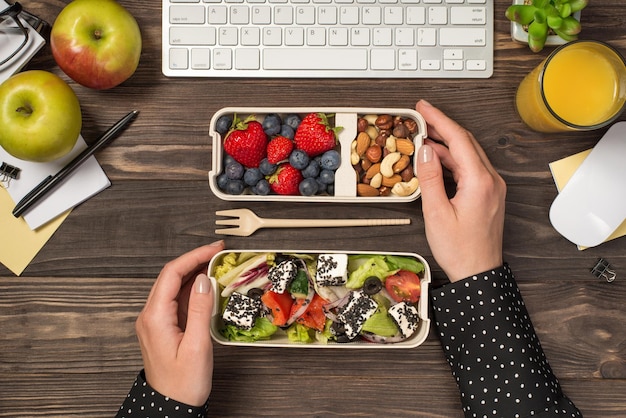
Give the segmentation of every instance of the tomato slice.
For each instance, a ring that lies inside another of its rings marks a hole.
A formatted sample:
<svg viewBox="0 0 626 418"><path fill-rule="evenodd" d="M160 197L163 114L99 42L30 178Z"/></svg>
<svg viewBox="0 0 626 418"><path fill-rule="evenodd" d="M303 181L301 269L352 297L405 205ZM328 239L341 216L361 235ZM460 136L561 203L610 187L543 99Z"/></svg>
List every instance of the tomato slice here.
<svg viewBox="0 0 626 418"><path fill-rule="evenodd" d="M397 302L401 302L403 301L413 303L417 302L419 300L421 287L420 279L418 275L410 271L400 270L396 274L389 276L385 279L385 285L386 289L392 298Z"/></svg>
<svg viewBox="0 0 626 418"><path fill-rule="evenodd" d="M326 323L326 316L323 310L323 306L328 302L317 294L315 294L305 311L301 316L296 319L296 322L300 323L308 327L319 331L323 331ZM304 302L304 299L296 299L292 307L292 315L301 307Z"/></svg>
<svg viewBox="0 0 626 418"><path fill-rule="evenodd" d="M271 291L266 291L261 298L261 300L267 308L271 310L273 318L272 324L278 326L283 326L287 323L293 302L293 300L289 292L285 292L281 294Z"/></svg>

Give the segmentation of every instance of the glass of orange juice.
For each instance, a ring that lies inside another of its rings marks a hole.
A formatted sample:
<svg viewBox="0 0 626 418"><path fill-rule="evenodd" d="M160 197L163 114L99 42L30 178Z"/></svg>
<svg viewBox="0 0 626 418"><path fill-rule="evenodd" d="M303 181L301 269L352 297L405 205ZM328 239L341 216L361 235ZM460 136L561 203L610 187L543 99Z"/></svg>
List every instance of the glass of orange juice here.
<svg viewBox="0 0 626 418"><path fill-rule="evenodd" d="M516 96L516 106L521 119L532 129L539 132L581 131L600 128L608 125L619 117L626 105L626 63L623 56L608 44L598 41L585 41L579 40L563 45L553 51L545 60L523 79L518 88Z"/></svg>

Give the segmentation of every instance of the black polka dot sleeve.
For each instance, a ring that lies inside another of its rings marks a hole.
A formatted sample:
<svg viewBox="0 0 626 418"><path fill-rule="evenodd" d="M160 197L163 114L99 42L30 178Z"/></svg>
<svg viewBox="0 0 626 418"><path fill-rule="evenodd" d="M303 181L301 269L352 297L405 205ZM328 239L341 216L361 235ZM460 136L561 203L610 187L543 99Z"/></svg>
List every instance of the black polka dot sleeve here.
<svg viewBox="0 0 626 418"><path fill-rule="evenodd" d="M583 417L570 400L562 393L560 385L549 365L534 329L517 285L507 264L501 267L431 290L434 320L444 351L460 390L462 405L466 417L494 417L498 416L519 417L537 416L542 417Z"/></svg>
<svg viewBox="0 0 626 418"><path fill-rule="evenodd" d="M206 417L208 409L208 403L200 407L196 407L181 403L162 395L151 387L146 381L144 372L142 370L137 377L127 397L117 413L116 418L163 418L167 417L172 418L202 418Z"/></svg>

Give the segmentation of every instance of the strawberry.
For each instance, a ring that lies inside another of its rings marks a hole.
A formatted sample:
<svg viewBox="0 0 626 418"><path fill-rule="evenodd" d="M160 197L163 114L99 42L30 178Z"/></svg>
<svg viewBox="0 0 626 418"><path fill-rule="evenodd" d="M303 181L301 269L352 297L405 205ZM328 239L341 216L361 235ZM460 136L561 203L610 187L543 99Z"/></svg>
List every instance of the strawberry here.
<svg viewBox="0 0 626 418"><path fill-rule="evenodd" d="M246 167L252 168L258 167L261 160L265 158L268 139L263 130L262 124L255 120L254 116L250 116L243 121L240 120L235 116L233 127L226 135L223 147L225 152L231 156L237 161Z"/></svg>
<svg viewBox="0 0 626 418"><path fill-rule="evenodd" d="M281 163L275 173L269 178L270 187L275 193L283 195L299 195L299 184L303 179L301 172L288 163Z"/></svg>
<svg viewBox="0 0 626 418"><path fill-rule="evenodd" d="M340 127L330 128L327 115L320 113L311 113L306 115L298 127L295 134L294 139L296 147L306 152L310 157L314 157L327 151L333 149L336 145L336 133L343 129Z"/></svg>
<svg viewBox="0 0 626 418"><path fill-rule="evenodd" d="M293 141L283 136L277 136L271 140L267 146L267 158L270 163L275 164L279 162L288 158L294 146Z"/></svg>

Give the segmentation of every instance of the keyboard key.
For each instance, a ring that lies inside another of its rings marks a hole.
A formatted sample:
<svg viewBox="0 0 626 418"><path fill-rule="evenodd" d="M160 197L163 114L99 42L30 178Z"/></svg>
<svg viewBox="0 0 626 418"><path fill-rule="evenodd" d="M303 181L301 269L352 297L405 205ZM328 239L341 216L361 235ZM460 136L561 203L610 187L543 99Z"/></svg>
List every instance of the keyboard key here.
<svg viewBox="0 0 626 418"><path fill-rule="evenodd" d="M171 48L169 51L169 68L173 70L183 70L188 68L188 52L186 48Z"/></svg>
<svg viewBox="0 0 626 418"><path fill-rule="evenodd" d="M371 69L376 70L391 70L395 69L395 50L387 48L385 49L373 49L371 52L370 61L370 65Z"/></svg>
<svg viewBox="0 0 626 418"><path fill-rule="evenodd" d="M486 30L482 28L451 28L447 27L439 29L440 39L439 44L443 46L484 46L486 43Z"/></svg>
<svg viewBox="0 0 626 418"><path fill-rule="evenodd" d="M475 71L482 71L486 70L486 61L484 60L467 60L466 65L468 70Z"/></svg>
<svg viewBox="0 0 626 418"><path fill-rule="evenodd" d="M210 57L211 53L210 49L206 48L192 48L191 51L191 68L196 70L203 69L210 69Z"/></svg>
<svg viewBox="0 0 626 418"><path fill-rule="evenodd" d="M199 27L179 26L170 28L169 39L170 45L215 45L216 41L216 34L215 28L209 27Z"/></svg>
<svg viewBox="0 0 626 418"><path fill-rule="evenodd" d="M363 70L367 69L367 50L358 48L265 48L263 51L263 68L269 70Z"/></svg>
<svg viewBox="0 0 626 418"><path fill-rule="evenodd" d="M232 69L232 50L225 48L218 48L213 51L213 56L214 68L218 70L228 70Z"/></svg>
<svg viewBox="0 0 626 418"><path fill-rule="evenodd" d="M200 5L199 6L177 5L175 6L170 6L169 12L170 22L172 24L203 24L205 21L205 7Z"/></svg>
<svg viewBox="0 0 626 418"><path fill-rule="evenodd" d="M417 50L413 48L414 49L403 49L399 50L398 59L398 68L401 70L417 70Z"/></svg>
<svg viewBox="0 0 626 418"><path fill-rule="evenodd" d="M484 25L486 22L486 9L483 7L451 7L450 12L450 20L451 24L456 25Z"/></svg>
<svg viewBox="0 0 626 418"><path fill-rule="evenodd" d="M240 48L235 51L235 68L243 70L256 70L260 69L260 53L258 49L246 48Z"/></svg>

